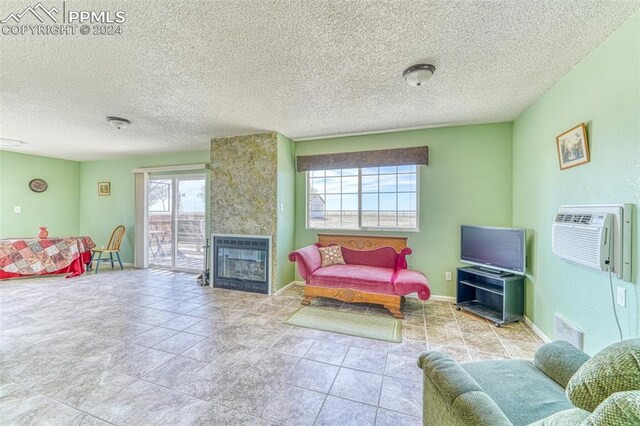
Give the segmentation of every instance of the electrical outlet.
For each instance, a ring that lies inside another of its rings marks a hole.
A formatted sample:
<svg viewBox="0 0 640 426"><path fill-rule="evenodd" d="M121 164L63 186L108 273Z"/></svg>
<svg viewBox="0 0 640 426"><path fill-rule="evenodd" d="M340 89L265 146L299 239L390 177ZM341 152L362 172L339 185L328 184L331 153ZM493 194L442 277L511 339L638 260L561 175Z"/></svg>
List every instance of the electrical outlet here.
<svg viewBox="0 0 640 426"><path fill-rule="evenodd" d="M19 206L15 206L14 209L14 213L21 213L21 207Z"/></svg>
<svg viewBox="0 0 640 426"><path fill-rule="evenodd" d="M621 306L625 307L626 305L626 289L622 287L618 286L617 288L617 292L616 303Z"/></svg>
<svg viewBox="0 0 640 426"><path fill-rule="evenodd" d="M451 281L452 279L452 273L448 271L446 272L445 273L445 278L447 281Z"/></svg>

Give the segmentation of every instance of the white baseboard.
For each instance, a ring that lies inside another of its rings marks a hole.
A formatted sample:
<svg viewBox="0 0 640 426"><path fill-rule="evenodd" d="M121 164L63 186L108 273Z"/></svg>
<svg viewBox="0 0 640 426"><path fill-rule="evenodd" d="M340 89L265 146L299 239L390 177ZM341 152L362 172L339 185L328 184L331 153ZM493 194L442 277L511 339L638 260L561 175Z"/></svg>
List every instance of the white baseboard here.
<svg viewBox="0 0 640 426"><path fill-rule="evenodd" d="M442 301L451 303L455 303L456 302L456 298L452 296L451 296L431 295L429 300L438 301Z"/></svg>
<svg viewBox="0 0 640 426"><path fill-rule="evenodd" d="M455 303L456 299L456 298L452 296L448 296L434 295L432 294L428 300L449 302L454 303ZM416 298L417 300L418 296L417 293L412 293L408 295L405 295L406 298Z"/></svg>
<svg viewBox="0 0 640 426"><path fill-rule="evenodd" d="M111 269L111 264L110 266L109 262L104 262L103 260L100 265L100 270L104 270L102 269L105 268ZM136 269L133 263L127 263L123 262L122 264L125 269ZM91 269L93 272L98 264L95 262L93 262ZM113 263L115 264L114 269L120 270L119 264L116 262Z"/></svg>
<svg viewBox="0 0 640 426"><path fill-rule="evenodd" d="M552 340L542 332L543 331L528 318L528 317L524 316L524 320L527 325L546 343L550 343Z"/></svg>
<svg viewBox="0 0 640 426"><path fill-rule="evenodd" d="M293 281L291 282L280 289L273 294L274 296L278 296L279 295L291 286L294 285L302 285L297 283L301 283L304 284L304 282Z"/></svg>
<svg viewBox="0 0 640 426"><path fill-rule="evenodd" d="M133 268L134 267L134 263L122 262L122 265L125 267L129 267ZM106 264L110 263L110 260L108 260L102 259L101 264ZM92 263L94 264L97 263L97 259L93 259ZM115 258L113 263L117 265L117 261Z"/></svg>

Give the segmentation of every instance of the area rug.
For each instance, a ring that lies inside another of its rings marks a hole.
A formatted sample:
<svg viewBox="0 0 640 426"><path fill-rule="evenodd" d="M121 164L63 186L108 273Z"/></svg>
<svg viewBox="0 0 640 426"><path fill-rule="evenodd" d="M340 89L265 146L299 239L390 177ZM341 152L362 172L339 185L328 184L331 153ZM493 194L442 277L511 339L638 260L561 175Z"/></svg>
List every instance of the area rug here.
<svg viewBox="0 0 640 426"><path fill-rule="evenodd" d="M349 335L353 336L398 343L402 341L402 321L395 319L329 310L325 310L311 307L302 307L288 318L285 323L296 326Z"/></svg>

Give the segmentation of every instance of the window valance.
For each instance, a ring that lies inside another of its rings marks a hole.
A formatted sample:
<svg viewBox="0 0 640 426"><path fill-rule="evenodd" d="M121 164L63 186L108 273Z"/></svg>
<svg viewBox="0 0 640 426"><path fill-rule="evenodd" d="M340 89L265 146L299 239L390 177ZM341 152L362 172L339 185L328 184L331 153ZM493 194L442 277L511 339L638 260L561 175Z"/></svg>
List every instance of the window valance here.
<svg viewBox="0 0 640 426"><path fill-rule="evenodd" d="M323 170L353 168L370 167L378 167L408 165L428 165L428 146L354 152L303 156L297 156L296 169L299 172L317 170Z"/></svg>

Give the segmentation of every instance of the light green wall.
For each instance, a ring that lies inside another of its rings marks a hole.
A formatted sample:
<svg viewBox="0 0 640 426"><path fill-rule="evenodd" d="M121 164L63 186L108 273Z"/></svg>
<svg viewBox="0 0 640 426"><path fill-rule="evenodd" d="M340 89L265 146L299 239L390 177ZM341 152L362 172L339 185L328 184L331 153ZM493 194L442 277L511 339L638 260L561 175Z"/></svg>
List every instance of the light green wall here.
<svg viewBox="0 0 640 426"><path fill-rule="evenodd" d="M526 313L546 335L554 338L553 319L555 313L561 314L585 332L585 350L592 354L618 338L607 275L561 261L551 253L551 226L553 215L561 204L606 203L634 203L637 209L640 198L640 14L636 15L586 57L515 121L513 131L513 225L528 228L530 236L530 273L527 280ZM559 170L555 140L556 135L583 122L587 125L592 162L574 168ZM625 337L638 336L640 303L637 285L614 279L614 285L627 288L627 307L618 309ZM637 282L640 254L636 211L634 230L633 280Z"/></svg>
<svg viewBox="0 0 640 426"><path fill-rule="evenodd" d="M89 161L80 163L80 234L91 236L98 246L106 244L114 227L120 224L125 225L126 233L123 242L121 254L123 262L133 263L135 207L135 187L134 176L131 171L136 168L201 163L209 163L209 150L201 151L149 156L137 156L111 160ZM97 192L97 183L103 181L111 182L111 196L99 196Z"/></svg>
<svg viewBox="0 0 640 426"><path fill-rule="evenodd" d="M393 233L407 236L414 253L409 259L410 267L423 271L429 278L433 294L455 296L455 284L444 280L445 271L454 271L459 264L459 225L466 224L525 227L528 231L529 271L527 279L526 314L548 336L553 338L553 314L559 313L585 331L585 350L591 354L617 339L607 277L594 271L560 261L550 253L550 231L553 214L560 204L626 202L635 204L633 246L633 284L614 279L614 285L627 289L627 307L617 307L625 337L639 336L640 293L636 285L640 263L640 234L637 230L637 210L640 198L640 14L636 14L568 73L513 123L453 127L299 142L294 147L286 137L278 134L278 224L277 229L278 289L293 278L293 265L284 257L290 249L315 242L317 230L307 230L305 226L305 175L293 171L293 153L301 155L429 145L430 165L420 168L420 232ZM208 162L210 151L139 157L102 161L76 162L0 151L0 237L36 235L39 226L48 226L52 235L84 234L92 236L98 245L105 244L115 224L124 224L127 228L122 258L126 262L133 262L134 186L132 168ZM555 136L581 122L587 123L592 159L588 164L562 171L558 169ZM50 187L44 194L34 194L26 185L34 177L45 178ZM104 198L96 195L99 181L111 181L112 195ZM15 205L22 206L22 214L12 213Z"/></svg>
<svg viewBox="0 0 640 426"><path fill-rule="evenodd" d="M19 237L33 237L37 235L40 226L47 226L50 236L62 236L77 235L79 230L79 183L80 163L72 161L16 153L0 150L0 238ZM33 178L43 178L48 184L48 189L42 193L35 193L29 189L28 184ZM14 213L14 206L21 206L21 213Z"/></svg>
<svg viewBox="0 0 640 426"><path fill-rule="evenodd" d="M294 280L294 264L288 260L288 253L295 249L294 241L295 203L295 176L293 144L291 140L283 135L278 134L277 145L277 242L276 256L277 260L276 266L277 270L276 290L281 288L290 283Z"/></svg>
<svg viewBox="0 0 640 426"><path fill-rule="evenodd" d="M454 277L459 258L459 230L461 224L471 224L497 226L510 226L512 217L512 162L511 141L512 123L501 123L420 130L309 141L296 143L296 155L306 155L429 145L429 166L420 166L420 232L385 233L385 235L407 235L413 254L408 258L409 266L427 274L433 295L455 296L455 281L445 281L445 271L452 271ZM296 179L295 246L301 247L315 242L317 230L307 230L305 224L305 173L297 173ZM372 235L377 233L367 231L360 233Z"/></svg>

